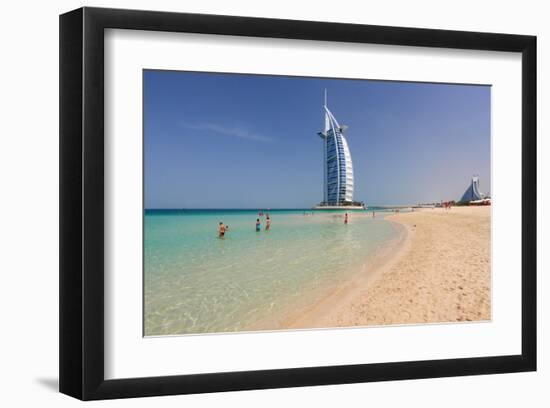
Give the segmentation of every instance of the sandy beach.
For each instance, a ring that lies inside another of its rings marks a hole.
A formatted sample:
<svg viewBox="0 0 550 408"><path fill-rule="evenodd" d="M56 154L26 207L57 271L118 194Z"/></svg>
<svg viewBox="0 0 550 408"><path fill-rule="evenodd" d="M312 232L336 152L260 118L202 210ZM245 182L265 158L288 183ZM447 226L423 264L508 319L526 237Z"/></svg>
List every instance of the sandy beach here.
<svg viewBox="0 0 550 408"><path fill-rule="evenodd" d="M403 228L400 238L386 248L350 282L334 290L332 294L309 310L301 311L300 315L286 322L290 328L337 327L491 320L490 215L491 207L454 207L450 210L438 209L423 209L412 212L392 214L386 218Z"/></svg>

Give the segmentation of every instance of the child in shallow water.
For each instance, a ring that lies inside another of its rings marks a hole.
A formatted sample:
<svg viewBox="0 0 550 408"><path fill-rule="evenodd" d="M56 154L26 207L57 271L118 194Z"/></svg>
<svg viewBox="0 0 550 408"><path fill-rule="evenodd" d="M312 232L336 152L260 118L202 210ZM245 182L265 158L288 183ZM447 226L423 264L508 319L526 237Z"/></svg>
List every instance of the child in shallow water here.
<svg viewBox="0 0 550 408"><path fill-rule="evenodd" d="M256 231L258 231L259 232L261 228L261 226L259 218L258 218L256 222Z"/></svg>

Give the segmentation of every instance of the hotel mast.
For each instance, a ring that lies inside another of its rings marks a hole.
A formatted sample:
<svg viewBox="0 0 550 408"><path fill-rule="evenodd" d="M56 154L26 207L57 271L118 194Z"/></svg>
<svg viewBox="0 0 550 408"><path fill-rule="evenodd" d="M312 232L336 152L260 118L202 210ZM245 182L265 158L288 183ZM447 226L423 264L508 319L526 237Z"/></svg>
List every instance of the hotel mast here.
<svg viewBox="0 0 550 408"><path fill-rule="evenodd" d="M353 202L354 181L352 160L347 141L343 133L348 126L340 126L336 119L327 106L327 93L325 89L325 98L323 107L325 118L325 122L324 131L317 134L323 139L324 151L324 197L320 207L329 207L350 206L356 203Z"/></svg>

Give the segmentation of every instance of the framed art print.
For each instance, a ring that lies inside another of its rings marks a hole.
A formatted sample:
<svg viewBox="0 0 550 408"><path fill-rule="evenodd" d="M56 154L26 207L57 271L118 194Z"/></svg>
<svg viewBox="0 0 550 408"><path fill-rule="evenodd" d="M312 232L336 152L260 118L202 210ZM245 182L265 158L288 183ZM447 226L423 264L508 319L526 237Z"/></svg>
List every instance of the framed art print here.
<svg viewBox="0 0 550 408"><path fill-rule="evenodd" d="M60 17L60 214L60 391L85 400L528 371L536 370L536 38L528 36L161 12L82 8Z"/></svg>

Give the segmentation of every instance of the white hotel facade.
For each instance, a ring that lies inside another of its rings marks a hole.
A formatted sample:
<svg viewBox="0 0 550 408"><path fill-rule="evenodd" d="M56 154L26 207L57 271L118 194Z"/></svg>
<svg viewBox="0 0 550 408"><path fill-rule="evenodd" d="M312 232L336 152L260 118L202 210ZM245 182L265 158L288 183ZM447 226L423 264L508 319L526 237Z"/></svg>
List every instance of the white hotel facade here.
<svg viewBox="0 0 550 408"><path fill-rule="evenodd" d="M345 125L341 126L328 108L327 103L326 90L324 108L325 122L324 131L317 133L323 141L324 149L324 193L323 202L316 208L331 207L339 207L344 206L349 207L359 203L353 202L354 184L353 164L350 150L343 132L348 128Z"/></svg>

